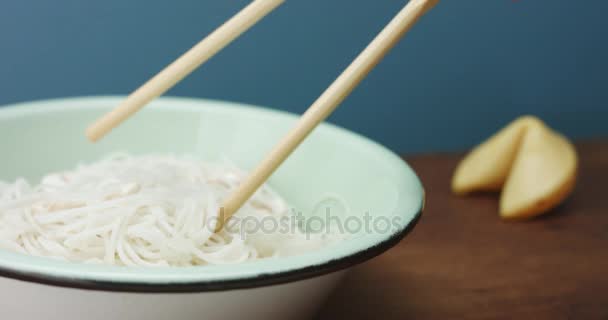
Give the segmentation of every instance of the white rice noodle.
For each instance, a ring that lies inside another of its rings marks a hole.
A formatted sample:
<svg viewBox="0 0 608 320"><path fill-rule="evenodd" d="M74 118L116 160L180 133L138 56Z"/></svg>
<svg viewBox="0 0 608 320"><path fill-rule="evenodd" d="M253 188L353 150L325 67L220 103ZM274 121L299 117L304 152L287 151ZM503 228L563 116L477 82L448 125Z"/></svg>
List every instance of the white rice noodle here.
<svg viewBox="0 0 608 320"><path fill-rule="evenodd" d="M70 171L49 174L42 179L40 185L32 186L24 179L18 179L13 183L0 182L0 248L30 255L50 257L75 262L98 263L126 266L178 266L235 264L265 258L297 254L317 249L328 243L329 238L321 235L306 235L298 230L287 233L266 234L259 232L246 236L240 235L242 225L236 225L232 234L225 230L214 235L209 222L217 217L222 200L244 179L245 173L231 165L203 163L190 158L171 156L133 156L118 154L89 165L81 165ZM269 216L279 219L290 214L288 204L276 193L265 185L235 214L237 218L254 217L260 220Z"/></svg>

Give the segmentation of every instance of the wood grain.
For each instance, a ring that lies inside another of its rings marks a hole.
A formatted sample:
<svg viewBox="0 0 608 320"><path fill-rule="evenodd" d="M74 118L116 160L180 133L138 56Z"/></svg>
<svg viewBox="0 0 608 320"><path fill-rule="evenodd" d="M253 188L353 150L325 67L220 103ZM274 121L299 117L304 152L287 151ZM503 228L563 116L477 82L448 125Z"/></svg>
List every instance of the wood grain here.
<svg viewBox="0 0 608 320"><path fill-rule="evenodd" d="M549 214L527 222L504 222L499 219L497 195L489 194L461 197L452 195L449 182L454 168L462 155L450 154L417 156L406 159L419 175L427 191L427 207L417 228L397 246L381 256L354 269L343 283L330 298L320 313L318 319L375 319L380 316L384 319L512 319L608 319L608 140L577 144L581 165L579 179L573 195L562 205Z"/></svg>

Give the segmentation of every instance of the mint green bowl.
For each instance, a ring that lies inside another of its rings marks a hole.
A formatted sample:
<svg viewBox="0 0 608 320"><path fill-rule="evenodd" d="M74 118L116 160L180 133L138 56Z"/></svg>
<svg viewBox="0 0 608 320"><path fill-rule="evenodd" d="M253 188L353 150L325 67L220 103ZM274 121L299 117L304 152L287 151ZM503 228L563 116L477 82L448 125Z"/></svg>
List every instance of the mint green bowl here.
<svg viewBox="0 0 608 320"><path fill-rule="evenodd" d="M424 191L418 178L402 159L385 148L359 135L329 124L322 124L270 179L269 183L298 210L309 216L314 213L314 205L329 195L338 195L350 209L342 218L358 219L362 222L366 213L376 220L391 221L391 229L379 228L355 231L348 239L311 253L285 258L270 259L237 265L171 268L116 267L70 263L12 253L0 249L0 276L60 287L119 292L150 292L163 293L219 291L262 287L300 281L340 271L378 255L397 243L414 225L423 209ZM113 151L126 151L134 154L157 153L193 154L205 160L229 159L242 168L251 169L294 123L296 115L262 108L220 101L180 98L159 98L96 145L88 142L84 135L86 126L121 101L122 97L84 97L23 103L0 108L0 180L11 180L21 175L36 182L46 172L71 168L81 162L91 162Z"/></svg>

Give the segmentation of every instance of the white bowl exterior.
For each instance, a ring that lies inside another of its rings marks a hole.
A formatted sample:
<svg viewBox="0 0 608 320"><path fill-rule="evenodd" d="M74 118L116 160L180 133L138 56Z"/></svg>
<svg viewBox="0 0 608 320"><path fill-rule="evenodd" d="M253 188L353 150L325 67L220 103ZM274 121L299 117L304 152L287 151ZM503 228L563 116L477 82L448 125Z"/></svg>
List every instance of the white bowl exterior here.
<svg viewBox="0 0 608 320"><path fill-rule="evenodd" d="M88 320L194 320L213 319L234 320L305 319L311 319L331 291L346 272L341 271L322 276L285 284L247 289L193 293L139 293L95 291L52 286L0 277L0 319Z"/></svg>
<svg viewBox="0 0 608 320"><path fill-rule="evenodd" d="M341 269L357 262L337 261L375 247L407 231L420 212L423 199L423 189L415 175L400 158L374 143L332 126L323 125L276 173L271 182L278 190L287 190L286 198L304 212L311 211L311 199L321 197L325 191L341 189L350 191L349 201L357 208L403 217L404 224L393 234L370 233L355 237L336 246L308 254L275 260L268 259L244 265L172 269L138 268L122 268L74 264L17 254L0 250L0 267L4 270L13 270L27 277L49 276L53 279L101 281L119 286L123 283L140 283L160 286L222 280L241 281L279 273L293 272L339 262ZM97 97L37 102L3 110L0 115L4 145L11 144L12 150L4 154L4 162L12 165L0 167L0 178L11 179L25 172L27 177L35 179L46 171L64 169L69 159L93 160L101 154L116 150L116 146L134 146L132 152L196 152L200 157L212 159L225 152L245 168L251 168L282 132L287 130L296 118L285 114L249 109L223 102L168 98L158 99L147 109L96 146L86 143L81 136L74 136L103 109L116 104L121 98L101 98ZM88 290L54 286L0 277L0 319L96 320L117 319L173 320L184 319L306 319L311 317L346 271L339 271L294 282L246 289L184 293L146 293ZM237 122L224 121L215 122L203 117L192 117L193 110L215 115L213 119L230 118L233 113L249 113ZM184 124L152 140L141 137L156 131L167 122ZM46 113L49 107L56 111L87 110L74 122L67 121L58 113ZM256 130L258 135L268 135L261 143L242 143L243 130ZM30 114L38 114L25 130L12 118ZM352 160L359 159L361 163L344 158L337 149L345 143L352 152ZM313 175L319 178L339 175L320 184L300 168L314 168ZM212 136L224 129L226 122L231 126L220 144ZM353 173L366 184L364 188L351 183ZM57 152L68 154L61 159L51 156ZM59 146L51 135L63 137ZM16 135L20 136L19 145L12 142ZM290 187L294 181L300 182L297 188ZM173 108L191 112L181 114ZM378 163L371 168L363 163ZM193 151L192 146L205 146ZM40 139L47 140L40 147ZM304 194L298 190L312 190ZM380 253L387 248L382 244Z"/></svg>

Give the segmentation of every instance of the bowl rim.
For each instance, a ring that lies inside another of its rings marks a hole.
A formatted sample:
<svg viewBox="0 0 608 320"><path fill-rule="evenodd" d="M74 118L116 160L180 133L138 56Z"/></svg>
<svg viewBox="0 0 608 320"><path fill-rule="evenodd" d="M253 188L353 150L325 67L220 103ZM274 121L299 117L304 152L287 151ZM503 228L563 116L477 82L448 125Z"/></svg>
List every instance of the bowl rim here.
<svg viewBox="0 0 608 320"><path fill-rule="evenodd" d="M34 283L71 288L100 291L150 293L185 293L221 291L262 287L309 279L346 269L376 257L397 244L415 227L421 216L425 205L425 193L419 178L404 160L385 147L359 134L326 122L321 127L339 134L385 155L398 159L420 187L418 208L404 226L383 240L363 249L341 257L326 260L320 263L273 272L263 272L244 276L195 281L178 281L179 279L162 279L154 282L146 281L147 277L135 277L136 273L131 273L132 277L113 279L109 277L96 277L111 270L124 269L126 267L102 266L91 266L97 268L83 277L77 274L45 272L45 268L32 266L37 261L49 264L55 268L67 268L78 263L55 261L49 258L32 257L0 249L0 276ZM44 114L81 108L83 104L100 103L104 105L114 105L125 96L89 96L38 100L8 105L0 107L0 121L5 117L22 116L34 113ZM192 108L175 108L175 104L196 105L211 105L216 108L258 113L274 117L295 118L296 114L241 103L197 98L169 97L160 97L153 102L151 107L164 108L170 103L172 110L192 110ZM190 268L211 268L211 265L201 267L179 267L179 269ZM141 267L128 267L134 272ZM284 262L292 257L279 258ZM97 106L100 110L109 108ZM258 262L251 262L246 265L251 265ZM86 110L92 110L89 105Z"/></svg>

